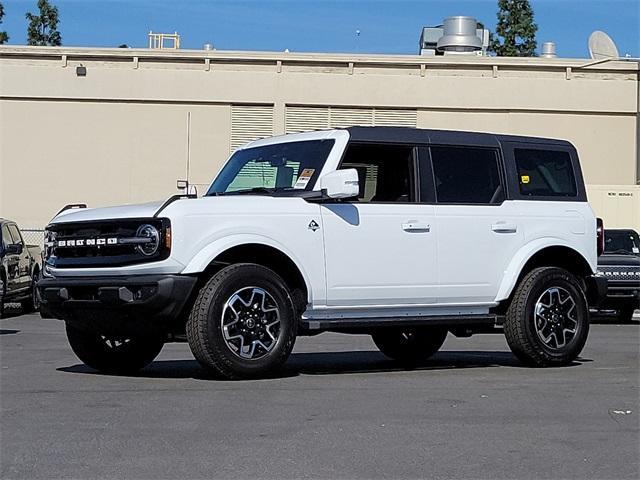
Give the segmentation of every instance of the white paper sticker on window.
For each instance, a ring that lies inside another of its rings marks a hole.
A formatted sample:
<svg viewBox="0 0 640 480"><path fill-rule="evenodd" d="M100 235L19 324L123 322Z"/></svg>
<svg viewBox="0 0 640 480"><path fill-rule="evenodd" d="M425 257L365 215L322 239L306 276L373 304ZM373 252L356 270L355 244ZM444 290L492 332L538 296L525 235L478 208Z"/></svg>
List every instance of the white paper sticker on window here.
<svg viewBox="0 0 640 480"><path fill-rule="evenodd" d="M304 169L301 173L297 180L295 185L294 186L295 189L305 189L307 185L311 179L315 171L315 169Z"/></svg>

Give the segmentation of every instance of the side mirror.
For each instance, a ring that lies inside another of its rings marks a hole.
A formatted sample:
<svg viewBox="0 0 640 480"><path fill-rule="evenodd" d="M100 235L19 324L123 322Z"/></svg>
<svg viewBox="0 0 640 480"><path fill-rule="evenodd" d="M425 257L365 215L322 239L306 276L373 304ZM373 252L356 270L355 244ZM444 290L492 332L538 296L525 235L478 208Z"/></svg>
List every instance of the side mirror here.
<svg viewBox="0 0 640 480"><path fill-rule="evenodd" d="M328 173L320 179L320 189L326 191L326 195L331 198L338 199L357 197L359 193L359 181L357 169L349 168L351 169L338 170Z"/></svg>
<svg viewBox="0 0 640 480"><path fill-rule="evenodd" d="M6 254L13 255L18 255L22 253L23 251L23 245L21 244L11 244L6 246L5 250Z"/></svg>

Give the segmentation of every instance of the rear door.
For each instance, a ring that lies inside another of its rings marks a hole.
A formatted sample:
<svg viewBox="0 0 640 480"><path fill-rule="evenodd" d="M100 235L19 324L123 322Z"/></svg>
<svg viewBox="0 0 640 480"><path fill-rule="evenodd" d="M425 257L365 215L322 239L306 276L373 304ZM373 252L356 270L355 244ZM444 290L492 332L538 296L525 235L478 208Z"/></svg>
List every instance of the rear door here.
<svg viewBox="0 0 640 480"><path fill-rule="evenodd" d="M521 210L524 238L525 243L544 238L553 238L556 242L561 241L580 251L594 268L596 264L595 220L591 209L588 204L577 153L569 143L504 142L503 147L507 168L509 195Z"/></svg>
<svg viewBox="0 0 640 480"><path fill-rule="evenodd" d="M435 305L437 299L436 238L433 230L434 206L421 203L417 179L417 149L406 145L355 144L348 147L340 168L354 168L359 172L360 194L355 201L326 203L321 206L325 246L327 293L327 305L348 307L367 306Z"/></svg>
<svg viewBox="0 0 640 480"><path fill-rule="evenodd" d="M435 215L436 219L439 292L439 304L486 304L494 301L508 264L522 244L523 239L521 218L514 202L506 201L504 175L500 153L498 147L486 147L447 145L432 145L429 150L436 195Z"/></svg>

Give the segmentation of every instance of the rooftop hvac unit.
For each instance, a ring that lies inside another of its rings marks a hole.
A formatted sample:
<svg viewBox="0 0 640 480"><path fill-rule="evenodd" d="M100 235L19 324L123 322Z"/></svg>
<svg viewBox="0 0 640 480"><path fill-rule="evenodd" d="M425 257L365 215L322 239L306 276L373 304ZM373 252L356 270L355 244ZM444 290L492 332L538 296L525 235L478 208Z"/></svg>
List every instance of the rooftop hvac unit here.
<svg viewBox="0 0 640 480"><path fill-rule="evenodd" d="M444 22L443 31L444 35L437 41L437 50L448 52L453 52L468 53L478 51L482 49L482 41L478 36L476 32L477 28L477 22L475 18L466 16L455 16L445 18Z"/></svg>
<svg viewBox="0 0 640 480"><path fill-rule="evenodd" d="M485 55L489 44L489 30L484 28L477 22L475 18L467 16L453 16L445 18L443 25L432 27L424 27L420 39L420 53L427 56L453 54Z"/></svg>

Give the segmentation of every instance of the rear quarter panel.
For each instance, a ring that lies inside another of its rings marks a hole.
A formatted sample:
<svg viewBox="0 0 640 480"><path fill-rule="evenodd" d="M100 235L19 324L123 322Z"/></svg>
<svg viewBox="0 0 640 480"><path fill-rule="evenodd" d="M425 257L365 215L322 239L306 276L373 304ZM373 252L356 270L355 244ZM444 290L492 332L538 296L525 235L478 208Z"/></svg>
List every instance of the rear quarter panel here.
<svg viewBox="0 0 640 480"><path fill-rule="evenodd" d="M524 234L523 245L513 257L505 273L495 301L500 301L508 298L516 283L522 269L529 259L538 252L546 248L556 246L563 246L574 250L582 256L589 265L592 272L596 273L597 265L596 238L596 221L593 211L587 202L517 201L520 205Z"/></svg>

